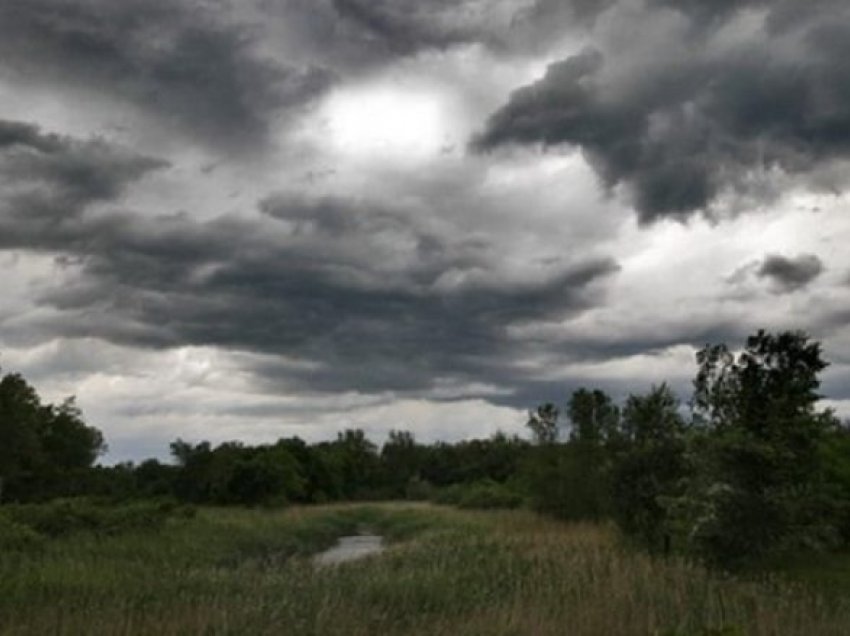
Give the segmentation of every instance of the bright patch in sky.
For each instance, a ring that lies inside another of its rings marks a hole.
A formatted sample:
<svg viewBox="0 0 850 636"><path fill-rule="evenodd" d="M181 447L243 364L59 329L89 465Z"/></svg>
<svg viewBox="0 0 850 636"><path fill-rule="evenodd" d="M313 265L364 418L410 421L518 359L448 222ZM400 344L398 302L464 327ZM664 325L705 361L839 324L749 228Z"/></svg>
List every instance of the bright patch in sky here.
<svg viewBox="0 0 850 636"><path fill-rule="evenodd" d="M325 110L332 142L340 152L362 158L423 159L437 154L447 139L443 124L443 106L438 96L423 90L410 90L393 87L370 87L338 91L330 97Z"/></svg>

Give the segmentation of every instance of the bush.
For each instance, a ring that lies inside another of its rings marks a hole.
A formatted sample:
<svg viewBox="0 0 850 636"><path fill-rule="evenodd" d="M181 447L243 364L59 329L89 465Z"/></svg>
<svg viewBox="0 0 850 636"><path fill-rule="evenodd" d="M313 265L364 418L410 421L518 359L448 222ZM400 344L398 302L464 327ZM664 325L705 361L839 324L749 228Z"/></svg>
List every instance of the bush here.
<svg viewBox="0 0 850 636"><path fill-rule="evenodd" d="M41 545L43 538L39 534L29 527L8 518L4 515L0 513L0 550L6 551L32 549Z"/></svg>
<svg viewBox="0 0 850 636"><path fill-rule="evenodd" d="M524 502L524 498L518 493L504 485L492 480L484 480L467 484L456 484L438 491L434 497L436 503L451 505L466 509L512 509L520 507Z"/></svg>
<svg viewBox="0 0 850 636"><path fill-rule="evenodd" d="M4 518L10 523L32 532L37 536L55 538L82 532L90 532L95 534L110 535L133 531L151 531L160 528L168 518L178 516L184 518L194 516L194 509L169 502L140 502L124 505L99 505L89 500L81 499L66 499L44 504L32 504L8 505L3 508Z"/></svg>
<svg viewBox="0 0 850 636"><path fill-rule="evenodd" d="M431 499L434 495L434 486L428 481L415 476L410 479L407 484L405 490L405 498L412 501L423 501Z"/></svg>

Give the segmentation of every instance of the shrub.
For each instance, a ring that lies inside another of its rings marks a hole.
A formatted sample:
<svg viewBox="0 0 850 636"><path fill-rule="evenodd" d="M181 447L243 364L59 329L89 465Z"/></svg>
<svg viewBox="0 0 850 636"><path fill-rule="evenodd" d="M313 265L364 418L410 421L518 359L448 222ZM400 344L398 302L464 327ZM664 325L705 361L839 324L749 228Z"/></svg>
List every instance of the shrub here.
<svg viewBox="0 0 850 636"><path fill-rule="evenodd" d="M512 509L520 507L524 502L523 496L504 485L492 480L482 480L468 484L456 484L438 491L434 497L436 503L451 505L466 509Z"/></svg>
<svg viewBox="0 0 850 636"><path fill-rule="evenodd" d="M6 520L16 526L25 528L39 536L54 538L82 532L107 535L133 531L149 531L159 529L169 517L187 518L194 515L194 509L169 502L140 502L124 505L99 505L89 500L81 499L66 499L44 504L26 504L5 506L3 510Z"/></svg>
<svg viewBox="0 0 850 636"><path fill-rule="evenodd" d="M0 513L0 550L6 551L32 549L41 545L43 538L31 528L8 518L4 515Z"/></svg>

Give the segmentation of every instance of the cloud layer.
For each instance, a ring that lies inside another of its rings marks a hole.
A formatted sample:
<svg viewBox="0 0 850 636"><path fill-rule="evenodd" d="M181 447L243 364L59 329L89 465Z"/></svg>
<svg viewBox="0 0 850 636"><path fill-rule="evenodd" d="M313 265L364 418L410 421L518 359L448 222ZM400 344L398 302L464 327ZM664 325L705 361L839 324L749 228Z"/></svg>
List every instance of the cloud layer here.
<svg viewBox="0 0 850 636"><path fill-rule="evenodd" d="M312 101L330 85L333 75L318 67L297 68L283 62L266 59L256 49L251 29L237 22L229 21L219 2L198 0L135 0L121 1L34 0L0 5L0 56L4 57L7 77L26 83L38 82L83 90L109 93L210 144L238 149L265 144L274 117Z"/></svg>
<svg viewBox="0 0 850 636"><path fill-rule="evenodd" d="M597 283L617 271L616 263L606 258L580 260L535 279L506 281L493 274L496 258L486 246L442 233L403 210L392 209L379 201L276 195L260 200L256 214L198 221L185 214L147 217L118 209L92 214L86 206L105 199L116 200L127 185L164 164L96 141L80 141L44 134L25 124L5 123L0 128L7 143L0 151L0 175L16 181L16 190L3 200L2 246L6 248L58 252L76 275L75 282L43 293L37 301L63 312L51 330L69 337L100 337L120 344L150 347L215 346L282 355L310 363L301 371L286 370L290 380L306 390L371 391L431 388L447 377L469 382L487 375L489 367L510 366L517 345L505 339L508 327L532 319L559 320L588 308L596 299Z"/></svg>
<svg viewBox="0 0 850 636"><path fill-rule="evenodd" d="M808 3L802 12L799 3L725 2L670 3L658 1L644 5L622 1L612 11L604 27L597 22L598 37L592 47L551 65L542 79L513 92L506 104L491 115L485 128L472 144L479 150L490 150L509 144L573 145L580 148L608 188L625 183L642 222L667 216L682 218L699 211L709 211L726 192L759 193L760 187L780 173L816 181L820 171L836 161L847 160L850 149L850 67L846 43L850 41L850 11L845 4L827 1ZM653 43L630 41L625 29L636 29Z"/></svg>
<svg viewBox="0 0 850 636"><path fill-rule="evenodd" d="M745 0L431 0L245 0L22 0L0 4L0 260L5 284L0 316L0 361L6 370L22 370L52 400L72 392L123 458L141 458L175 437L266 441L287 433L320 439L349 424L379 433L412 424L422 440L484 434L500 427L521 432L526 408L543 401L562 402L578 385L600 386L619 398L667 380L687 399L695 349L709 342L738 343L755 329L807 329L824 344L832 363L824 386L838 412L849 415L850 333L847 326L850 212L846 183L850 130L850 10L842 0Z"/></svg>

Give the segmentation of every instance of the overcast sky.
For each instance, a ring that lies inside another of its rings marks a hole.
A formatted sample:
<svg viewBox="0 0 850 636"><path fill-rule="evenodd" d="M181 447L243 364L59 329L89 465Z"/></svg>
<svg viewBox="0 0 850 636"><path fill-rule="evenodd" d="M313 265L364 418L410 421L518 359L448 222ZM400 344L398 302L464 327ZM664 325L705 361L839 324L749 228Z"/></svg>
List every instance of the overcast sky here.
<svg viewBox="0 0 850 636"><path fill-rule="evenodd" d="M41 0L0 1L0 367L23 373L49 401L75 394L88 422L103 430L111 447L107 462L165 455L172 439L265 442L293 434L314 442L347 427L362 427L377 442L392 428L410 429L422 441L522 432L526 409L544 400L562 403L578 386L598 386L620 398L666 380L688 400L696 348L711 341L736 345L757 329L803 329L822 342L830 362L822 391L841 416L850 414L850 3L841 0Z"/></svg>

